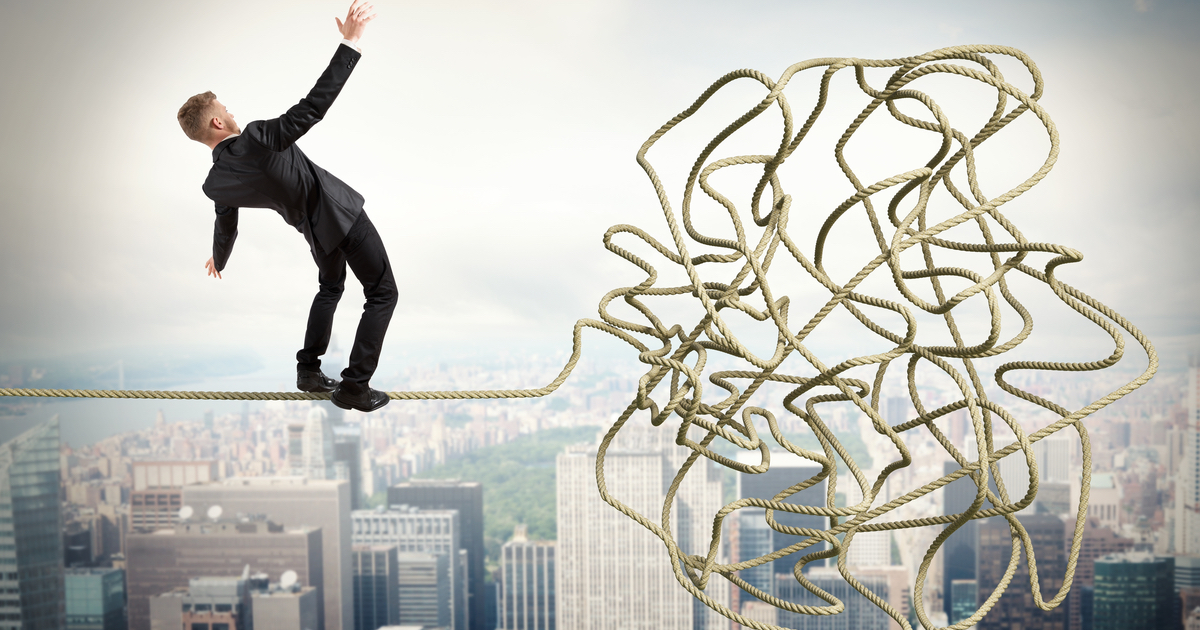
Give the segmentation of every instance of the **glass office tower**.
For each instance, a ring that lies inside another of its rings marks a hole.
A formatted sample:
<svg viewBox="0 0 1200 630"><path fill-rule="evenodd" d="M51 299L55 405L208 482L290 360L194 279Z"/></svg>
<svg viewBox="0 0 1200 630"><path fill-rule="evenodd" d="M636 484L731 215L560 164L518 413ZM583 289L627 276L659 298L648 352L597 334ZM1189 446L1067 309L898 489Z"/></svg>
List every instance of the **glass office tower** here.
<svg viewBox="0 0 1200 630"><path fill-rule="evenodd" d="M61 515L59 500L60 473L59 452L59 422L56 416L0 446L0 590L5 594L0 599L0 630L19 629L25 630L58 629L65 627L65 595Z"/></svg>

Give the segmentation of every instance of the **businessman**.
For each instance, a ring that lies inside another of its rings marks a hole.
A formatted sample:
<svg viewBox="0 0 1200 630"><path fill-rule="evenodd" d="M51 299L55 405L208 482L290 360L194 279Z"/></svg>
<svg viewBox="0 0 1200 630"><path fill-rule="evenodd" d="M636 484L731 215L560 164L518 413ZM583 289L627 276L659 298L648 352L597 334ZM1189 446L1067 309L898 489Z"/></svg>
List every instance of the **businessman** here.
<svg viewBox="0 0 1200 630"><path fill-rule="evenodd" d="M178 120L186 136L211 148L213 164L202 190L215 204L213 255L205 264L209 275L220 279L236 239L239 207L272 208L306 238L318 269L319 290L311 306L303 348L297 354L297 388L307 392L331 392L332 402L342 408L370 412L389 403L386 393L370 388L369 382L377 367L386 331L397 301L397 288L382 240L363 209L364 198L345 183L312 162L294 143L326 115L361 56L357 43L374 15L367 0L355 0L344 21L334 18L343 38L327 68L307 96L276 119L249 122L243 131L211 91L191 97L178 111ZM335 309L343 291L347 265L363 286L366 301L347 366L342 372L340 383L321 372L321 358L329 344Z"/></svg>

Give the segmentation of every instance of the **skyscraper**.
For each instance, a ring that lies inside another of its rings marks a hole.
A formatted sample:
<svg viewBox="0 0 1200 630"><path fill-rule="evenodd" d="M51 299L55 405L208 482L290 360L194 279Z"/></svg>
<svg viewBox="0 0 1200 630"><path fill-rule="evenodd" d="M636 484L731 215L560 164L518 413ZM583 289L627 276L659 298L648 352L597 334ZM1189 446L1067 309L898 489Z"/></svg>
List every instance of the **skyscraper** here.
<svg viewBox="0 0 1200 630"><path fill-rule="evenodd" d="M790 487L820 474L822 467L810 461L802 459L786 451L771 451L771 467L762 474L737 474L737 497L769 500ZM805 537L795 536L777 531L767 524L765 510L761 508L743 508L737 511L738 525L738 548L734 550L737 562L747 561L802 541ZM768 594L775 595L776 575L787 574L786 579L796 581L790 575L795 564L804 556L827 548L823 542L774 561L740 571L740 577ZM828 520L822 516L775 511L773 517L778 524L789 527L824 529ZM799 505L824 507L826 499L826 480L822 481L787 498L783 502ZM756 452L743 452L738 455L743 463L757 464L761 455ZM884 538L870 534L865 536L868 545ZM804 566L806 571L815 566L824 566L822 561ZM740 594L744 602L752 597L747 594Z"/></svg>
<svg viewBox="0 0 1200 630"><path fill-rule="evenodd" d="M1069 612L1069 630L1085 630L1084 616L1091 614L1091 605L1084 602L1084 592L1091 593L1094 577L1094 563L1098 558L1111 554L1131 550L1135 540L1119 536L1107 527L1103 527L1092 521L1088 521L1085 526L1071 591L1068 596Z"/></svg>
<svg viewBox="0 0 1200 630"><path fill-rule="evenodd" d="M183 496L185 505L192 506L197 514L205 514L210 507L220 505L226 514L260 514L289 528L305 526L321 528L324 586L322 592L322 614L325 620L325 630L350 630L353 626L350 514L350 490L348 482L339 480L317 480L298 477L237 477L210 484L185 486Z"/></svg>
<svg viewBox="0 0 1200 630"><path fill-rule="evenodd" d="M354 545L352 562L354 575L354 630L376 630L382 626L395 625L399 623L399 595L397 549L395 545Z"/></svg>
<svg viewBox="0 0 1200 630"><path fill-rule="evenodd" d="M89 568L67 569L65 577L66 607L66 630L123 630L127 627L125 585L125 575L122 569Z"/></svg>
<svg viewBox="0 0 1200 630"><path fill-rule="evenodd" d="M59 422L56 416L0 445L0 589L6 594L0 601L0 619L20 622L17 628L59 628L65 625L64 553L61 528L59 441Z"/></svg>
<svg viewBox="0 0 1200 630"><path fill-rule="evenodd" d="M699 602L676 580L667 548L658 537L602 500L597 492L595 447L570 447L557 457L557 513L556 584L557 622L560 630L713 630L727 627L728 621ZM691 451L674 445L674 431L629 425L607 453L605 461L607 489L633 510L658 521L670 486L679 466ZM671 529L684 553L706 555L711 540L713 521L724 500L719 472L701 457L681 483L672 510ZM718 602L729 605L729 587L720 576L712 576L706 593ZM724 549L718 549L718 561L724 561Z"/></svg>
<svg viewBox="0 0 1200 630"><path fill-rule="evenodd" d="M448 625L455 630L469 630L470 619L467 594L469 555L462 547L460 517L457 510L426 510L404 505L394 505L390 509L358 510L352 512L352 541L358 545L395 545L399 554L428 554L446 558L446 576L437 576L438 581L443 578L450 587L447 613L450 617L427 622ZM401 600L408 596L401 591ZM407 613L401 606L402 617Z"/></svg>
<svg viewBox="0 0 1200 630"><path fill-rule="evenodd" d="M500 628L504 630L557 630L556 615L554 541L529 541L524 525L518 525L512 539L503 545L501 552Z"/></svg>
<svg viewBox="0 0 1200 630"><path fill-rule="evenodd" d="M1176 482L1175 497L1175 538L1174 551L1179 554L1200 555L1200 370L1197 366L1197 360L1192 358L1187 374L1185 409L1186 414L1184 431L1183 460Z"/></svg>
<svg viewBox="0 0 1200 630"><path fill-rule="evenodd" d="M1016 627L1025 630L1064 630L1067 621L1065 605L1061 605L1049 612L1041 610L1034 603L1029 580L1028 559L1023 549L1009 587L977 626L978 630L1009 630ZM1036 557L1040 591L1049 600L1061 588L1066 568L1066 551L1064 547L1064 524L1058 517L1042 514L1022 514L1016 517L1031 538ZM978 521L977 587L980 602L989 596L999 583L1008 566L1012 550L1011 530L1006 518L992 517Z"/></svg>
<svg viewBox="0 0 1200 630"><path fill-rule="evenodd" d="M388 505L405 505L428 510L458 510L461 531L461 545L467 550L468 601L470 630L492 630L486 627L487 614L483 592L485 579L484 556L483 489L481 483L453 480L411 480L388 488Z"/></svg>
<svg viewBox="0 0 1200 630"><path fill-rule="evenodd" d="M1171 557L1156 557L1148 553L1129 552L1121 554L1111 554L1095 560L1093 611L1093 630L1171 630L1182 620L1175 618L1176 610L1174 599L1174 563Z"/></svg>

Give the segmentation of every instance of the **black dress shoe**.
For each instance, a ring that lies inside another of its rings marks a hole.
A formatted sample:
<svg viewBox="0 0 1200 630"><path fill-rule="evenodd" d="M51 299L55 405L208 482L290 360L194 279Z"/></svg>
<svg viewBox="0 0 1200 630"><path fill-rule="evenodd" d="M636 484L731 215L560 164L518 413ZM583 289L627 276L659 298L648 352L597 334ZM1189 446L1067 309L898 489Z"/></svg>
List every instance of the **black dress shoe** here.
<svg viewBox="0 0 1200 630"><path fill-rule="evenodd" d="M384 392L369 388L360 393L353 394L348 392L339 384L330 397L333 404L343 409L352 409L363 412L370 412L378 409L390 403L390 397Z"/></svg>
<svg viewBox="0 0 1200 630"><path fill-rule="evenodd" d="M297 369L297 387L300 391L307 392L332 392L338 386L339 382L326 376L320 371L313 371Z"/></svg>

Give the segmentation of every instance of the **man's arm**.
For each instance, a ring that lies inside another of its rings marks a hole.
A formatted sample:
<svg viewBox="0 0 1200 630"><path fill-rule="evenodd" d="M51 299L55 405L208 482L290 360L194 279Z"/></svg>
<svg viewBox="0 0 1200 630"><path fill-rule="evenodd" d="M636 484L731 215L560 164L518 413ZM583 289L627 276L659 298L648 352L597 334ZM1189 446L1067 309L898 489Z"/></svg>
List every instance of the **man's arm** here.
<svg viewBox="0 0 1200 630"><path fill-rule="evenodd" d="M216 217L214 225L213 255L206 265L209 274L220 278L220 273L224 268L230 255L237 235L238 209L215 204Z"/></svg>
<svg viewBox="0 0 1200 630"><path fill-rule="evenodd" d="M359 51L344 43L339 46L326 69L308 95L279 118L249 124L243 133L274 151L281 151L289 147L301 137L314 125L322 119L337 97L361 55ZM368 13L373 5L355 0L350 9L345 23L336 18L339 28L345 39L353 44L361 37L366 25L376 16Z"/></svg>

